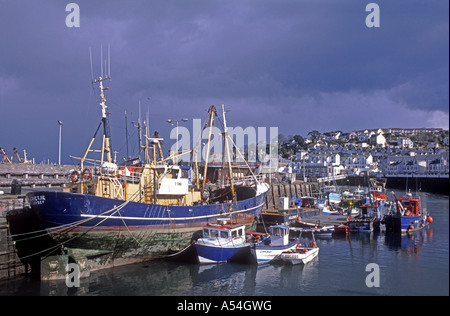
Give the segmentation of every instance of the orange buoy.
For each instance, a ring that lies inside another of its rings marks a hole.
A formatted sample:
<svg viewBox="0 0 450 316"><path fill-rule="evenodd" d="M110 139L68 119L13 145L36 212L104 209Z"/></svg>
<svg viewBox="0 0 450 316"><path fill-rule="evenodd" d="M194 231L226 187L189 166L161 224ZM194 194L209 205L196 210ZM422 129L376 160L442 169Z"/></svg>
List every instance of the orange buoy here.
<svg viewBox="0 0 450 316"><path fill-rule="evenodd" d="M92 177L92 170L89 168L85 168L82 173L82 175L83 179L88 180L90 180Z"/></svg>
<svg viewBox="0 0 450 316"><path fill-rule="evenodd" d="M302 219L299 215L297 218L297 221L301 221Z"/></svg>
<svg viewBox="0 0 450 316"><path fill-rule="evenodd" d="M432 223L433 222L433 218L431 216L427 216L426 220L428 223Z"/></svg>
<svg viewBox="0 0 450 316"><path fill-rule="evenodd" d="M70 178L73 183L77 182L80 176L79 172L77 171L73 171L71 174Z"/></svg>

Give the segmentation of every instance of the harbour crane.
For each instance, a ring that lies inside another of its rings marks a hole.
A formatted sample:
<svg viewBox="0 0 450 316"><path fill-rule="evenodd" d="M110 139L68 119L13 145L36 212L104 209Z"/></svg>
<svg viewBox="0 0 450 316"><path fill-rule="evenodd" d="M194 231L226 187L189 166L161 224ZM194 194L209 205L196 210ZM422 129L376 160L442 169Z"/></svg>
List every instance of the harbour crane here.
<svg viewBox="0 0 450 316"><path fill-rule="evenodd" d="M0 151L3 157L3 162L6 163L6 162L10 163L12 162L12 158L11 156L11 160L8 156L5 151L3 147L0 147Z"/></svg>

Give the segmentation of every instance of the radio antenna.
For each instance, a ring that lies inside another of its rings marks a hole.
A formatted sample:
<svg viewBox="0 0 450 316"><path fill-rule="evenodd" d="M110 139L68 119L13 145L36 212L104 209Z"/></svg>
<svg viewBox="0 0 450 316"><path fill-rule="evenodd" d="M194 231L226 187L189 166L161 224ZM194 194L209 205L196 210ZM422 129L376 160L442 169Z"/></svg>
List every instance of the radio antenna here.
<svg viewBox="0 0 450 316"><path fill-rule="evenodd" d="M92 81L94 81L93 70L92 56L91 47L89 47L90 61L91 77Z"/></svg>
<svg viewBox="0 0 450 316"><path fill-rule="evenodd" d="M111 67L110 58L110 44L108 44L108 78L111 79L111 75L110 68L111 70L110 65Z"/></svg>
<svg viewBox="0 0 450 316"><path fill-rule="evenodd" d="M103 73L103 55L102 44L101 47L101 54L100 54L101 56L100 60L101 72L101 77L104 78Z"/></svg>

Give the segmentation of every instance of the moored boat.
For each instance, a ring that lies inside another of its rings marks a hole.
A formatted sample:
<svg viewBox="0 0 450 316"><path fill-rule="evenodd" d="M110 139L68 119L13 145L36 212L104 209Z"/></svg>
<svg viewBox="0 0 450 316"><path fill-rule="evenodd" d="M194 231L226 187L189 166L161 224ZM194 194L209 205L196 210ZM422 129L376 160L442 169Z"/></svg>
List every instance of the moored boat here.
<svg viewBox="0 0 450 316"><path fill-rule="evenodd" d="M330 237L334 231L335 227L334 225L322 225L319 220L310 222L310 221L300 219L295 222L295 226L298 227L302 228L306 231L309 231L313 232L316 237Z"/></svg>
<svg viewBox="0 0 450 316"><path fill-rule="evenodd" d="M350 232L380 232L380 225L381 211L384 207L384 200L375 201L370 199L369 198L370 202L359 206L361 211L360 217L356 218L352 218L347 221L347 224Z"/></svg>
<svg viewBox="0 0 450 316"><path fill-rule="evenodd" d="M314 237L313 233L313 241L309 241L309 246L304 246L299 242L296 248L285 251L282 252L279 257L280 260L286 263L294 265L299 264L306 264L308 263L318 256L319 252L319 248L317 246ZM299 239L300 241L300 236Z"/></svg>
<svg viewBox="0 0 450 316"><path fill-rule="evenodd" d="M420 196L414 197L410 192L403 197L399 198L394 196L394 207L390 209L388 213L384 215L383 222L385 223L387 232L402 233L408 233L421 230L430 224L433 220L426 209L422 209Z"/></svg>
<svg viewBox="0 0 450 316"><path fill-rule="evenodd" d="M369 188L369 194L373 194L372 195L375 201L380 200L382 200L387 201L388 197L388 196L385 191L385 184L384 182L380 182L372 179L370 179L371 183L371 185Z"/></svg>
<svg viewBox="0 0 450 316"><path fill-rule="evenodd" d="M290 241L289 238L289 226L285 225L274 225L269 227L270 232L270 236L264 239L260 242L253 244L251 248L251 252L255 260L258 265L269 263L279 258L279 257L282 252L292 250L296 248L298 244L298 240Z"/></svg>
<svg viewBox="0 0 450 316"><path fill-rule="evenodd" d="M335 225L334 229L333 234L348 234L350 232L350 228L348 224L347 223L343 224Z"/></svg>
<svg viewBox="0 0 450 316"><path fill-rule="evenodd" d="M295 249L294 249L287 251L282 252L280 256L280 260L286 263L294 265L299 264L305 264L311 261L318 256L319 252L319 248L316 247L315 244L311 244L307 247L300 246Z"/></svg>
<svg viewBox="0 0 450 316"><path fill-rule="evenodd" d="M244 254L244 253L249 251L250 244L246 242L245 229L245 225L235 225L228 222L231 219L220 219L217 224L210 224L204 227L203 228L203 235L194 243L197 251L199 263L220 263L232 261L234 257L238 258L240 253ZM233 261L239 261L237 259Z"/></svg>
<svg viewBox="0 0 450 316"><path fill-rule="evenodd" d="M169 252L183 249L193 241L193 234L221 217L229 217L237 224L250 226L254 224L264 205L268 187L266 183L260 183L255 176L253 183L237 186L233 184L231 162L228 162L229 174L229 185L215 190L204 183L200 186L197 171L195 185L191 182L189 166L179 166L173 163L175 156L163 157L160 145L161 139L158 134L151 138L146 131L145 144L140 144L144 151L145 160L131 167L126 165L119 167L112 158L111 139L106 101L104 93L103 81L107 79L101 77L94 81L100 84L100 93L101 121L84 155L80 158L80 167L71 174L71 183L64 188L63 192L51 191L35 191L27 194L31 212L36 215L43 228L59 247L103 250L103 259L98 260L103 267L108 267L149 260L163 256ZM103 130L101 149L91 149L102 124ZM216 112L215 106L209 108L210 124ZM93 152L101 156L94 159L87 156ZM85 162L96 163L96 167L86 167ZM225 124L224 139L228 137ZM42 249L36 249L36 254L42 253ZM225 123L225 111L223 111L223 122ZM207 166L205 162L205 175ZM196 163L193 169L197 169Z"/></svg>

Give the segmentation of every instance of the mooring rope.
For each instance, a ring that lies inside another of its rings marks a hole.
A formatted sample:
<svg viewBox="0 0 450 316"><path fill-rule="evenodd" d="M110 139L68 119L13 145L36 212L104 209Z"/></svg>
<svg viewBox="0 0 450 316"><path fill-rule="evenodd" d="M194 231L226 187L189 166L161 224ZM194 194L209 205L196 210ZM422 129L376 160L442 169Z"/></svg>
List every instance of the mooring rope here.
<svg viewBox="0 0 450 316"><path fill-rule="evenodd" d="M31 239L35 238L39 238L48 234L49 233L64 233L73 229L100 216L104 216L106 214L115 210L116 209L120 210L124 207L140 193L137 191L127 200L118 206L108 210L102 213L90 218L77 221L70 223L57 226L46 229L10 235L10 237L14 238L20 236L30 235L43 232L43 234L22 239L16 240L14 241L22 241ZM145 184L142 189L145 189L150 183L151 185L151 180ZM141 203L142 197L137 201Z"/></svg>
<svg viewBox="0 0 450 316"><path fill-rule="evenodd" d="M66 233L75 228L80 226L80 225L104 215L117 209L123 208L129 201L125 201L125 202L118 206L108 210L91 218L79 220L74 222L44 229L30 232L15 234L8 236L14 239L14 238L18 236L23 236L43 232L43 234L38 235L26 238L19 239L13 240L17 242L43 237L52 233Z"/></svg>
<svg viewBox="0 0 450 316"><path fill-rule="evenodd" d="M86 234L93 229L98 226L108 218L105 218L95 225L91 227L86 231L79 235L77 235L69 239L59 243L56 245L37 252L32 254L8 261L7 261L2 264L7 264L19 261L45 252L58 249L59 248L65 244L77 238L79 238ZM44 259L50 255L53 251L45 255ZM119 211L117 209L112 215L117 212Z"/></svg>
<svg viewBox="0 0 450 316"><path fill-rule="evenodd" d="M36 236L33 236L16 240L14 241L17 242L43 237L54 233L63 234L67 234L67 233L83 224L109 213L115 210L110 216L106 217L99 222L93 226L89 227L85 232L78 234L67 240L60 242L56 245L37 252L23 257L18 257L18 259L14 259L1 264L7 264L28 258L43 253L50 251L44 258L45 258L51 253L65 244L75 239L80 238L91 231L93 229L97 227L105 221L111 218L115 213L119 213L119 217L122 221L127 230L131 235L136 242L141 246L142 245L136 238L129 229L124 220L120 211L122 209L130 202L136 198L140 192L136 191L130 198L122 203L118 206L114 206L113 208L89 218L62 225L41 230L11 235L9 236L12 238L19 236L24 236L39 233L43 233ZM142 187L145 189L151 184L152 180L150 180ZM137 201L141 203L142 197Z"/></svg>

